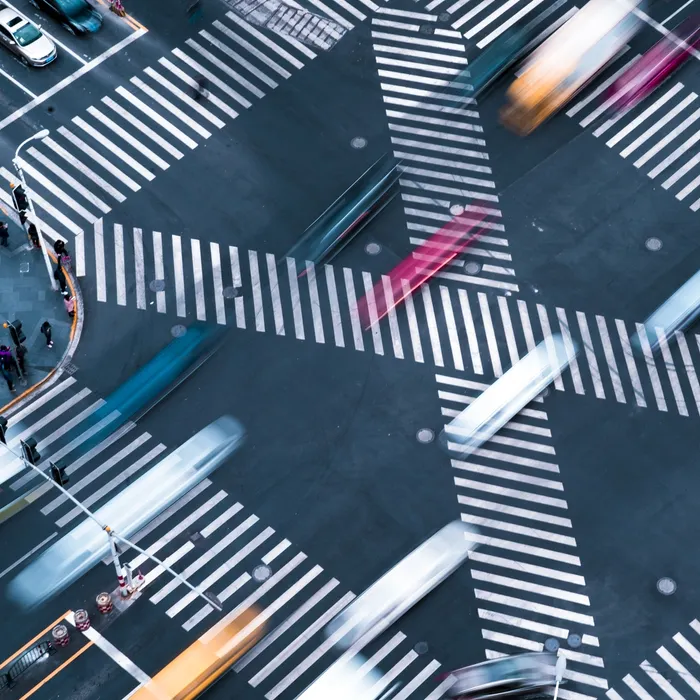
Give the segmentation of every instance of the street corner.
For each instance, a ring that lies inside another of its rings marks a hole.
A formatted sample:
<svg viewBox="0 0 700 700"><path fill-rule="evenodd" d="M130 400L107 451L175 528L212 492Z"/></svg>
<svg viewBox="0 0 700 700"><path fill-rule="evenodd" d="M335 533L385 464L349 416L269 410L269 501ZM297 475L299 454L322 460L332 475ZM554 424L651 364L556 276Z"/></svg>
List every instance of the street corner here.
<svg viewBox="0 0 700 700"><path fill-rule="evenodd" d="M7 246L0 247L0 323L0 345L4 346L2 364L4 386L0 386L0 415L13 414L35 396L38 390L47 388L58 375L71 369L71 359L75 352L82 334L84 305L80 288L69 264L70 257L64 247L60 248L66 267L62 266L53 252L46 252L42 261L42 251L26 239L24 231L11 229Z"/></svg>

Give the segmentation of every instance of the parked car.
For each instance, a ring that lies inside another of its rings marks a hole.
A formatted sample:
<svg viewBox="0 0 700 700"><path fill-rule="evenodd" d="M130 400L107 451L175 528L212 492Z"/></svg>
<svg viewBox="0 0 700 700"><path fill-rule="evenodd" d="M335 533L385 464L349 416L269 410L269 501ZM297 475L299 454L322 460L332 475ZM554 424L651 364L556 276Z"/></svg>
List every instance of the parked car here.
<svg viewBox="0 0 700 700"><path fill-rule="evenodd" d="M46 12L55 18L72 34L84 34L97 31L102 25L102 15L91 5L85 0L30 0L31 4L37 8Z"/></svg>
<svg viewBox="0 0 700 700"><path fill-rule="evenodd" d="M483 700L533 693L555 684L555 675L556 655L548 653L524 653L487 661L457 670L442 677L453 676L457 679L446 691L446 697L474 700Z"/></svg>
<svg viewBox="0 0 700 700"><path fill-rule="evenodd" d="M20 14L15 10L0 3L0 41L7 48L18 56L24 64L40 67L47 65L57 58L57 50L55 44L46 36L42 33L41 28Z"/></svg>
<svg viewBox="0 0 700 700"><path fill-rule="evenodd" d="M605 97L612 102L610 109L615 112L625 111L631 109L656 90L659 86L679 69L692 56L688 47L697 49L700 44L700 15L695 15L685 20L668 35L664 37L620 76L613 84Z"/></svg>

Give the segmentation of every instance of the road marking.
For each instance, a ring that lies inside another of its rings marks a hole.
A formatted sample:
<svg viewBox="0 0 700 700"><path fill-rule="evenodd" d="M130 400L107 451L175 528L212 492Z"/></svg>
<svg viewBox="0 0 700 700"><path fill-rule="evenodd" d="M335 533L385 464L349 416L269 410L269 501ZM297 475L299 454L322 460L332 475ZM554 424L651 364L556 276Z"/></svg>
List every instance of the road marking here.
<svg viewBox="0 0 700 700"><path fill-rule="evenodd" d="M122 225L114 223L115 258L116 288L117 304L123 306L127 304L126 289L126 273L123 229Z"/></svg>
<svg viewBox="0 0 700 700"><path fill-rule="evenodd" d="M146 28L141 28L132 34L126 37L99 56L94 59L40 95L33 98L32 101L17 110L7 117L0 121L0 130L4 129L8 125L21 118L38 105L44 102L115 54L122 50L147 32Z"/></svg>
<svg viewBox="0 0 700 700"><path fill-rule="evenodd" d="M1 572L0 573L0 578L4 577L7 574L14 569L33 554L40 549L46 544L56 537L58 533L54 532L47 538L26 553L20 558Z"/></svg>
<svg viewBox="0 0 700 700"><path fill-rule="evenodd" d="M26 700L58 674L66 667L74 661L86 651L93 646L93 642L88 640L88 643L70 657L35 686L28 692L22 696L19 700Z"/></svg>

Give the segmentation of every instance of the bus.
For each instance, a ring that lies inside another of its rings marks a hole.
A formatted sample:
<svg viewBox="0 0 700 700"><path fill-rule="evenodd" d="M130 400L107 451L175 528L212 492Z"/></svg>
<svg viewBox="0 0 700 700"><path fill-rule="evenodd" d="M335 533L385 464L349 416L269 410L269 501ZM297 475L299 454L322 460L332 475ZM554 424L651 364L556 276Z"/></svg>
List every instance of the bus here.
<svg viewBox="0 0 700 700"><path fill-rule="evenodd" d="M505 126L521 135L527 135L566 104L612 60L625 46L638 30L639 20L634 12L638 0L591 0L526 59L522 72L506 92L507 105L501 111L501 120Z"/></svg>
<svg viewBox="0 0 700 700"><path fill-rule="evenodd" d="M146 684L140 687L130 696L128 700L193 700L199 697L228 671L236 660L252 648L261 637L263 626L254 624L259 612L256 608L250 608L238 616L210 640L206 643L200 638L160 671ZM228 643L235 638L237 642L233 647Z"/></svg>
<svg viewBox="0 0 700 700"><path fill-rule="evenodd" d="M495 434L523 408L542 392L566 367L577 354L578 348L572 339L569 349L560 334L554 334L543 341L484 391L441 432L440 439L441 446L448 452L459 452L465 455L471 453Z"/></svg>

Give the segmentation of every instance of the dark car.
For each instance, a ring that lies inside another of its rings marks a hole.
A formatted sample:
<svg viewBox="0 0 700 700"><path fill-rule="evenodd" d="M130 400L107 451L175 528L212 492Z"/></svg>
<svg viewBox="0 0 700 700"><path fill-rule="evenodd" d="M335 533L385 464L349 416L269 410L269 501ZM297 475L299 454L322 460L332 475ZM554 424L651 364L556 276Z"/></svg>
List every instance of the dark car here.
<svg viewBox="0 0 700 700"><path fill-rule="evenodd" d="M38 9L43 10L54 17L72 34L84 34L97 31L102 25L102 15L85 0L29 0Z"/></svg>

